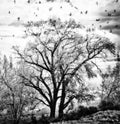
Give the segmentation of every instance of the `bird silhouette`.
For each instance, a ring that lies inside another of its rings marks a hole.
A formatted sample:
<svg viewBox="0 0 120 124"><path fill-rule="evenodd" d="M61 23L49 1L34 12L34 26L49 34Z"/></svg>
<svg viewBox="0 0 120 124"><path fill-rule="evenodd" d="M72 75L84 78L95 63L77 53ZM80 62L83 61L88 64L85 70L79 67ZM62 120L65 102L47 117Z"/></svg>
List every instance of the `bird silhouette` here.
<svg viewBox="0 0 120 124"><path fill-rule="evenodd" d="M96 19L96 21L100 21L100 19Z"/></svg>
<svg viewBox="0 0 120 124"><path fill-rule="evenodd" d="M28 0L27 2L29 5L30 1L30 0Z"/></svg>
<svg viewBox="0 0 120 124"><path fill-rule="evenodd" d="M85 11L85 14L89 13L87 12L89 11Z"/></svg>
<svg viewBox="0 0 120 124"><path fill-rule="evenodd" d="M9 11L8 13L10 14L12 12Z"/></svg>
<svg viewBox="0 0 120 124"><path fill-rule="evenodd" d="M72 16L72 13L69 13L69 16Z"/></svg>
<svg viewBox="0 0 120 124"><path fill-rule="evenodd" d="M92 28L92 31L95 31L95 28Z"/></svg>
<svg viewBox="0 0 120 124"><path fill-rule="evenodd" d="M114 13L116 13L116 9L114 9Z"/></svg>
<svg viewBox="0 0 120 124"><path fill-rule="evenodd" d="M39 7L37 9L39 12Z"/></svg>
<svg viewBox="0 0 120 124"><path fill-rule="evenodd" d="M76 8L75 6L74 8L78 10L77 6Z"/></svg>
<svg viewBox="0 0 120 124"><path fill-rule="evenodd" d="M104 11L107 12L107 10Z"/></svg>
<svg viewBox="0 0 120 124"><path fill-rule="evenodd" d="M69 3L70 1L71 0L67 0L65 1Z"/></svg>
<svg viewBox="0 0 120 124"><path fill-rule="evenodd" d="M96 1L96 5L98 6L98 1Z"/></svg>
<svg viewBox="0 0 120 124"><path fill-rule="evenodd" d="M89 12L86 10L85 13L86 14Z"/></svg>
<svg viewBox="0 0 120 124"><path fill-rule="evenodd" d="M112 16L112 14L110 13L108 13L108 16Z"/></svg>
<svg viewBox="0 0 120 124"><path fill-rule="evenodd" d="M52 9L52 7L50 7L49 10L50 12Z"/></svg>
<svg viewBox="0 0 120 124"><path fill-rule="evenodd" d="M112 29L110 29L110 33L112 33Z"/></svg>
<svg viewBox="0 0 120 124"><path fill-rule="evenodd" d="M16 2L16 0L14 0L14 5Z"/></svg>
<svg viewBox="0 0 120 124"><path fill-rule="evenodd" d="M20 21L20 17L18 17L17 20Z"/></svg>
<svg viewBox="0 0 120 124"><path fill-rule="evenodd" d="M119 28L119 26L117 25L115 25L115 28Z"/></svg>
<svg viewBox="0 0 120 124"><path fill-rule="evenodd" d="M102 25L99 25L100 30L102 27Z"/></svg>

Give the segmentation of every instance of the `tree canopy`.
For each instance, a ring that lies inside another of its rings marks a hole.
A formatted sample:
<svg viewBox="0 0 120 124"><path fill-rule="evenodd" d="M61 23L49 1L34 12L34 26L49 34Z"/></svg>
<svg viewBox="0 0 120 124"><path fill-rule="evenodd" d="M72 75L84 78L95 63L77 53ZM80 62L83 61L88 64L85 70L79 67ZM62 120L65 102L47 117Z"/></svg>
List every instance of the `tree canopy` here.
<svg viewBox="0 0 120 124"><path fill-rule="evenodd" d="M89 34L84 35L80 33L82 29L82 25L81 25L73 20L71 20L68 22L62 22L59 20L53 19L49 19L49 21L43 23L43 22L36 26L30 27L28 34L34 37L34 41L28 44L26 48L22 52L18 47L14 47L15 52L23 63L24 67L23 72L19 75L25 80L24 84L37 90L41 96L39 99L43 104L49 107L51 112L49 116L53 117L55 116L56 108L58 105L59 116L62 117L65 109L70 103L73 99L78 98L84 98L89 99L93 96L87 92L83 84L84 77L85 79L87 75L89 79L90 78L97 76L93 68L98 66L94 62L95 59L104 59L108 56L106 53L107 51L114 55L115 49L114 44L107 38L101 36L97 34Z"/></svg>

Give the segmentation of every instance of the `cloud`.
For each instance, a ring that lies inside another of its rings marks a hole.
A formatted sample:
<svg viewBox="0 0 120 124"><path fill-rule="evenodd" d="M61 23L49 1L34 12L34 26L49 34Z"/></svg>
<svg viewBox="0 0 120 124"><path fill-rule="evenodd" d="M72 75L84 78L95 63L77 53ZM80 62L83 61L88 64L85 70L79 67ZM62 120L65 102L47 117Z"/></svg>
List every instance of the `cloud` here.
<svg viewBox="0 0 120 124"><path fill-rule="evenodd" d="M28 25L28 22L35 22L36 25L39 25L40 20L46 20L50 18L48 17L52 17L55 16L60 17L61 20L70 20L68 19L73 18L76 20L80 22L87 27L91 26L93 24L95 27L96 29L99 25L103 25L101 29L106 30L114 29L114 33L119 34L120 26L118 24L120 21L120 9L118 9L118 4L117 6L114 2L114 0L107 0L101 1L103 0L97 0L99 2L97 3L96 4L96 0L92 0L93 1L87 0L70 0L71 2L72 3L60 2L51 2L39 4L27 4L26 0L15 0L17 1L16 4L13 4L13 1L7 0L0 0L0 37L2 37L4 41L5 36L7 38L13 37L17 39L18 38L24 38L24 33L25 29ZM111 12L112 14L112 16L108 16L108 9L110 14ZM96 19L100 19L100 21L96 21ZM117 29L115 26L115 25L118 25ZM107 9L107 12L104 11ZM109 21L109 24L106 23ZM116 9L116 11L113 10ZM5 43L3 42L2 42L3 44ZM12 41L7 41L10 42ZM44 1L46 0L42 0ZM112 6L113 4L113 8Z"/></svg>

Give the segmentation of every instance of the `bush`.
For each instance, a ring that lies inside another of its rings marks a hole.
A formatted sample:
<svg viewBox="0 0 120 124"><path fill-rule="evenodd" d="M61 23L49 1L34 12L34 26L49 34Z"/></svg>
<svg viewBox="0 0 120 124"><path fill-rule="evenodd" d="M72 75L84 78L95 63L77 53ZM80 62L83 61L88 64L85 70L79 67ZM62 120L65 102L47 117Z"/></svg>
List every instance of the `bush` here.
<svg viewBox="0 0 120 124"><path fill-rule="evenodd" d="M75 120L79 119L78 116L77 112L73 111L71 113L67 114L65 114L63 120L67 120L65 121L71 120Z"/></svg>
<svg viewBox="0 0 120 124"><path fill-rule="evenodd" d="M111 101L107 101L103 100L104 101L101 101L99 105L99 109L103 111L106 110L120 110L120 105L119 104L115 104Z"/></svg>
<svg viewBox="0 0 120 124"><path fill-rule="evenodd" d="M75 110L67 114L64 114L63 118L61 119L66 121L71 120L77 120L84 116L86 116L97 112L98 110L98 108L93 106L90 107L80 106L79 105L78 110ZM57 121L56 122L61 120L58 118L57 118L53 121Z"/></svg>
<svg viewBox="0 0 120 124"><path fill-rule="evenodd" d="M92 114L98 112L98 108L93 106L92 106L90 107L89 108L89 114Z"/></svg>
<svg viewBox="0 0 120 124"><path fill-rule="evenodd" d="M79 106L78 113L79 117L86 116L97 112L98 111L97 107L92 106L90 107Z"/></svg>
<svg viewBox="0 0 120 124"><path fill-rule="evenodd" d="M49 118L43 115L42 116L39 120L38 122L41 124L50 124L50 122Z"/></svg>

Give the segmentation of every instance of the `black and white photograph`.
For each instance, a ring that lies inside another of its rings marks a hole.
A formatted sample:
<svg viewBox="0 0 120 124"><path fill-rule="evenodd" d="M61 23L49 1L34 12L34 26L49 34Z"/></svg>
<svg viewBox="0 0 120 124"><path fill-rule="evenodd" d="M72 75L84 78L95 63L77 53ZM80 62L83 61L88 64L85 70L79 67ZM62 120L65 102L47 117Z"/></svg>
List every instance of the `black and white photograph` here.
<svg viewBox="0 0 120 124"><path fill-rule="evenodd" d="M120 124L120 0L0 0L0 124Z"/></svg>

